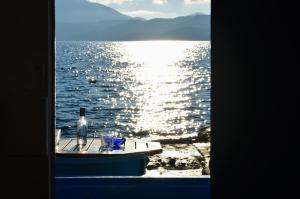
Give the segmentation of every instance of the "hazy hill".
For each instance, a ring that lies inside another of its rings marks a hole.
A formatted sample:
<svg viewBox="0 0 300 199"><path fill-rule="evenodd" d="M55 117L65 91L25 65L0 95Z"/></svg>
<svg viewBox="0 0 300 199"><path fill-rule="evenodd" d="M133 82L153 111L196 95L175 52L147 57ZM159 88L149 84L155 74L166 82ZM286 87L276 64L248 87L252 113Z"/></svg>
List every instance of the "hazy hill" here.
<svg viewBox="0 0 300 199"><path fill-rule="evenodd" d="M88 2L85 0L56 0L56 22L62 23L81 24L91 24L99 21L114 20L126 20L131 19L131 17L124 15L113 9L109 7L99 4Z"/></svg>
<svg viewBox="0 0 300 199"><path fill-rule="evenodd" d="M56 36L57 40L107 40L111 41L120 40L138 40L161 39L197 40L210 40L210 15L197 14L179 17L172 19L163 19L159 18L148 20L140 18L132 18L122 14L113 9L103 5L86 2L85 0L57 0L56 7Z"/></svg>

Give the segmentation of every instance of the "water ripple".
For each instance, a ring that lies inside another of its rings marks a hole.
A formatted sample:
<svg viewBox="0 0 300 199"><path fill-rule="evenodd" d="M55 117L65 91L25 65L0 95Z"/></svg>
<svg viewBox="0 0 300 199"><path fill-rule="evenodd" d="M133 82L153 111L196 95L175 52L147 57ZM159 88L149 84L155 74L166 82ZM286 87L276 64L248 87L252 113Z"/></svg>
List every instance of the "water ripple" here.
<svg viewBox="0 0 300 199"><path fill-rule="evenodd" d="M210 125L210 42L198 41L140 41L136 42L57 42L56 73L56 128L62 128L64 136L71 136L75 134L77 121L79 113L79 107L85 107L87 111L87 117L89 121L89 132L95 134L105 132L119 132L126 136L149 137L156 135L178 135L197 132L201 127ZM90 78L97 79L93 84L88 83Z"/></svg>

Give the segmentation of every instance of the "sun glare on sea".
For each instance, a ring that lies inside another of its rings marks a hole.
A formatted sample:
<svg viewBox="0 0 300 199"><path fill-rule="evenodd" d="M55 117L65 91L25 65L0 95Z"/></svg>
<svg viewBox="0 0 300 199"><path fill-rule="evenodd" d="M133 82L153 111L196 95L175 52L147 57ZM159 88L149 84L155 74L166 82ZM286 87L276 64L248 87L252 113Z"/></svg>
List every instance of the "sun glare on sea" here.
<svg viewBox="0 0 300 199"><path fill-rule="evenodd" d="M190 86L191 82L185 80L192 76L193 71L179 63L180 61L185 59L189 54L189 50L195 46L195 42L165 41L147 41L143 42L125 42L121 49L125 54L124 59L133 61L135 63L131 68L134 80L134 84L132 84L130 88L136 99L136 105L140 111L138 116L135 119L134 129L137 131L142 131L146 130L153 133L158 132L163 133L167 133L177 129L184 129L184 127L189 126L190 121L186 119L188 112L183 108L191 106L190 96L186 93L191 91L185 90ZM192 85L190 89L194 89Z"/></svg>

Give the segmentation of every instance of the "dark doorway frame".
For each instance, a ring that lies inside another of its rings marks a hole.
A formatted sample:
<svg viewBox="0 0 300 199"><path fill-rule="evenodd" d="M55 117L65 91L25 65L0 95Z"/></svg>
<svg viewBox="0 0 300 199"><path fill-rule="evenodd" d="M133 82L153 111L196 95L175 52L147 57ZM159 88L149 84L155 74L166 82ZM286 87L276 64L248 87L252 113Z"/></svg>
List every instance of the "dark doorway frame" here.
<svg viewBox="0 0 300 199"><path fill-rule="evenodd" d="M49 186L50 194L50 198L56 198L55 195L55 141L54 143L55 136L56 122L55 115L56 93L56 81L55 77L56 71L56 66L55 62L56 58L55 49L55 0L48 0L48 27L49 27L48 31L49 35L48 41L49 53L49 61L48 65L49 65L48 71L49 77L49 85L48 89L50 93L50 97L49 101L48 112L50 114L47 114L50 126L51 127L48 127L50 131L48 134L48 140L50 155L49 154L50 160L50 170L49 168L50 180Z"/></svg>
<svg viewBox="0 0 300 199"><path fill-rule="evenodd" d="M294 144L289 137L298 123L298 117L278 117L278 115L287 115L295 113L293 108L298 107L299 99L292 94L297 94L299 77L295 67L299 57L295 43L297 39L294 28L298 21L298 7L290 2L285 5L281 2L256 0L249 2L237 0L228 1L212 1L212 120L212 160L211 164L212 198L272 198L280 196L291 199L298 189L297 184L292 181L297 175L296 161L299 155ZM55 68L50 68L54 61L54 43L48 42L54 35L54 27L51 18L54 5L52 0L31 0L29 1L6 1L2 8L10 13L4 17L4 27L1 33L5 34L1 47L4 51L4 55L1 61L1 117L2 127L1 131L4 141L0 146L1 158L1 178L4 183L1 188L2 195L7 195L11 198L54 198L54 169L53 164L54 152L52 144L53 131L51 129L54 114L50 116L51 110L51 98L48 81L49 74ZM286 101L291 109L278 109L278 105ZM278 96L279 89L293 96ZM287 160L282 167L277 167L278 163L282 162L283 157ZM10 140L14 140L14 147L10 147ZM282 150L275 150L280 142ZM250 117L252 126L247 122ZM281 77L280 84L276 77ZM254 50L257 57L253 59ZM278 24L283 25L279 29Z"/></svg>

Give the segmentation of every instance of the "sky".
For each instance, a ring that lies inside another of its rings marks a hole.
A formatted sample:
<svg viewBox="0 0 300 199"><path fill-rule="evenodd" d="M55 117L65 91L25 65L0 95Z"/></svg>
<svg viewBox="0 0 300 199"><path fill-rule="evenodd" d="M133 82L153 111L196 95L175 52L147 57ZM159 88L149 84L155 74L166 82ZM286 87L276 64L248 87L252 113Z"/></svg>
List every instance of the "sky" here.
<svg viewBox="0 0 300 199"><path fill-rule="evenodd" d="M210 14L210 0L86 0L88 1L105 5L114 9L126 15L134 17L142 17L146 19L159 18L174 18L174 17L190 15L196 13Z"/></svg>

